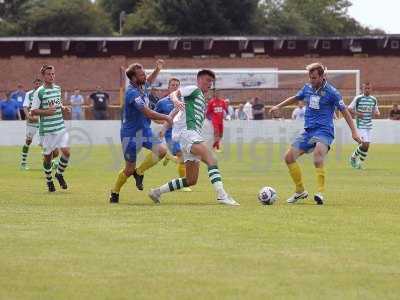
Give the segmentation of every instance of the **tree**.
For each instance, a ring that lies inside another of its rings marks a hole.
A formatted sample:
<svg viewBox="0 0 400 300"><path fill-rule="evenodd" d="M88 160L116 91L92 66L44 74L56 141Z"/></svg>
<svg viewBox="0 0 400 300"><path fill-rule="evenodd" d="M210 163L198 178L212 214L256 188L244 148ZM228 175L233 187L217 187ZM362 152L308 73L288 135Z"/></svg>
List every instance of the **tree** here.
<svg viewBox="0 0 400 300"><path fill-rule="evenodd" d="M24 8L25 13L20 23L23 30L22 34L33 35L108 35L112 33L112 25L105 13L99 9L96 5L87 0L46 0L42 1L31 1L26 4Z"/></svg>
<svg viewBox="0 0 400 300"><path fill-rule="evenodd" d="M124 10L126 14L130 14L134 12L141 1L139 0L98 0L98 4L110 17L115 31L119 31L119 21L120 13Z"/></svg>
<svg viewBox="0 0 400 300"><path fill-rule="evenodd" d="M219 34L223 35L236 34L252 34L255 29L256 12L258 5L258 0L156 0L152 1L148 0L144 0L138 7L135 13L128 16L124 32L132 34L142 33L151 34L166 34L199 35Z"/></svg>
<svg viewBox="0 0 400 300"><path fill-rule="evenodd" d="M14 22L18 21L18 18L21 14L21 10L24 5L30 1L28 0L4 0L4 3L0 4L0 18L9 22Z"/></svg>
<svg viewBox="0 0 400 300"><path fill-rule="evenodd" d="M143 0L138 6L136 12L127 16L125 22L123 29L123 34L142 34L147 35L162 34L166 34L173 33L174 29L167 25L162 22L159 18L158 12L157 5L156 1L150 0Z"/></svg>
<svg viewBox="0 0 400 300"><path fill-rule="evenodd" d="M367 27L363 27L355 20L348 15L348 9L351 5L351 2L347 0L321 0L317 1L311 0L304 0L300 1L294 0L265 0L260 4L260 8L263 13L263 17L258 20L261 25L263 34L286 35L353 35L383 32L378 30L373 30Z"/></svg>
<svg viewBox="0 0 400 300"><path fill-rule="evenodd" d="M17 24L9 22L3 19L0 19L0 36L12 36L17 35L20 30L19 26Z"/></svg>

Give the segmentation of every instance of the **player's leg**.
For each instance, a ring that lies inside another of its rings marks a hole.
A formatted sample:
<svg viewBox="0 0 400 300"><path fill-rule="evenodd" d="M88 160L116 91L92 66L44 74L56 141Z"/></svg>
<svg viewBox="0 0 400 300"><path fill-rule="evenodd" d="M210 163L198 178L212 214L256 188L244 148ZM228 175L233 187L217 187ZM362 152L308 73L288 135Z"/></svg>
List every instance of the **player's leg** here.
<svg viewBox="0 0 400 300"><path fill-rule="evenodd" d="M308 193L304 187L301 170L297 160L300 156L311 151L315 146L310 142L311 136L311 132L305 131L297 137L294 141L289 149L285 154L284 159L286 163L291 177L295 185L295 193L286 201L289 203L296 203L298 200L308 198Z"/></svg>
<svg viewBox="0 0 400 300"><path fill-rule="evenodd" d="M43 157L43 169L45 174L46 182L48 187L48 191L50 192L54 192L56 191L52 178L52 168L51 163L53 156L53 151L55 148L55 140L53 135L47 135L42 137Z"/></svg>
<svg viewBox="0 0 400 300"><path fill-rule="evenodd" d="M308 197L308 193L305 189L303 183L301 170L299 165L297 162L298 157L299 157L305 153L305 150L298 148L302 146L298 143L296 147L292 145L285 154L284 159L293 182L295 185L295 193L286 201L289 203L295 203L299 200L304 199Z"/></svg>
<svg viewBox="0 0 400 300"><path fill-rule="evenodd" d="M369 129L360 129L359 132L362 142L362 143L358 145L352 156L353 157L354 155L357 159L357 163L354 167L358 169L362 169L362 165L365 160L366 160L368 153L369 147L371 140L371 130Z"/></svg>
<svg viewBox="0 0 400 300"><path fill-rule="evenodd" d="M192 154L200 158L202 162L206 164L208 168L208 174L210 181L214 188L216 192L218 201L223 204L234 205L240 205L236 201L232 199L224 189L222 177L215 158L209 150L204 142L194 143L191 148L191 154Z"/></svg>
<svg viewBox="0 0 400 300"><path fill-rule="evenodd" d="M27 164L27 159L30 146L32 142L33 138L36 133L37 129L36 127L27 125L26 128L26 134L25 145L22 147L21 158L20 168L23 170L27 170L28 169Z"/></svg>
<svg viewBox="0 0 400 300"><path fill-rule="evenodd" d="M52 162L51 160L52 169L55 170L58 168L59 160L59 154L60 152L58 148L57 148L53 150L52 155Z"/></svg>
<svg viewBox="0 0 400 300"><path fill-rule="evenodd" d="M218 127L219 133L218 147L217 152L221 152L222 150L222 141L224 128L223 126L223 122L219 124L219 129Z"/></svg>
<svg viewBox="0 0 400 300"><path fill-rule="evenodd" d="M135 162L125 161L125 167L119 171L116 181L113 188L112 188L110 196L110 203L118 203L119 201L119 194L122 187L127 181L128 178L133 175L135 168Z"/></svg>
<svg viewBox="0 0 400 300"><path fill-rule="evenodd" d="M215 150L219 150L220 145L220 127L218 123L214 122L212 122L213 129L214 133L214 138L213 149Z"/></svg>
<svg viewBox="0 0 400 300"><path fill-rule="evenodd" d="M142 175L143 175L145 171L149 169L158 163L160 160L164 158L167 152L167 147L163 144L153 144L153 146L151 147L145 147L151 149L151 152L148 153L143 161L136 170L137 174Z"/></svg>
<svg viewBox="0 0 400 300"><path fill-rule="evenodd" d="M182 151L181 151L179 143L173 143L175 144L173 152L174 155L177 159L177 168L178 174L180 178L185 178L186 176L186 164L185 164ZM190 192L192 191L190 187L185 187L181 189L183 190L181 191Z"/></svg>
<svg viewBox="0 0 400 300"><path fill-rule="evenodd" d="M122 187L127 181L128 178L133 175L135 170L136 164L137 151L136 146L136 141L134 137L127 136L123 137L121 135L121 139L125 163L125 167L119 171L116 181L113 188L111 189L110 198L109 197L110 203L119 203L119 194Z"/></svg>
<svg viewBox="0 0 400 300"><path fill-rule="evenodd" d="M367 147L366 143L370 144L368 143L370 142L369 137L369 130L365 129L358 129L359 134L361 139L364 143L357 145L356 149L353 152L350 158L350 163L353 168L359 169L360 167L360 161L364 161L366 157L366 151L363 149L367 149L368 152L369 144Z"/></svg>
<svg viewBox="0 0 400 300"><path fill-rule="evenodd" d="M179 142L171 140L167 144L169 148L170 151L174 157L176 157L177 168L178 174L180 178L185 178L186 176L186 168L185 164L182 150L180 145ZM181 190L186 192L190 192L192 191L189 187L185 187Z"/></svg>
<svg viewBox="0 0 400 300"><path fill-rule="evenodd" d="M359 166L358 166L360 169L363 168L363 164L365 161L367 157L370 144L370 142L368 141L363 141L359 146L357 150L359 154L360 162Z"/></svg>
<svg viewBox="0 0 400 300"><path fill-rule="evenodd" d="M167 148L158 138L154 137L150 131L142 144L146 148L151 151L146 156L139 166L138 166L133 175L135 179L137 188L140 190L143 190L143 183L144 175L145 171L151 168L164 158L167 152Z"/></svg>
<svg viewBox="0 0 400 300"><path fill-rule="evenodd" d="M322 193L325 191L325 177L324 164L325 158L329 150L329 146L322 142L317 142L315 148L313 152L313 157L317 180L317 192L314 196L314 200L315 200L317 204L322 205L324 200Z"/></svg>
<svg viewBox="0 0 400 300"><path fill-rule="evenodd" d="M27 170L29 169L27 165L27 160L30 144L31 146L32 140L32 139L27 136L25 142L25 143L22 148L21 157L20 168L23 170Z"/></svg>
<svg viewBox="0 0 400 300"><path fill-rule="evenodd" d="M55 177L58 181L62 189L67 189L67 184L65 180L63 175L65 170L68 166L69 161L70 157L70 149L68 145L69 141L69 137L68 132L64 132L60 134L59 134L58 138L59 138L57 146L59 149L61 153L61 155L59 159L57 170L55 176Z"/></svg>
<svg viewBox="0 0 400 300"><path fill-rule="evenodd" d="M150 190L148 195L152 199L154 203L159 204L160 202L161 195L167 193L186 188L197 183L199 170L199 159L193 160L186 160L185 164L186 168L186 177L177 178L170 181L164 184L157 188Z"/></svg>
<svg viewBox="0 0 400 300"><path fill-rule="evenodd" d="M183 143L182 154L182 158L185 163L185 177L180 176L179 178L172 180L157 188L150 190L148 195L156 204L160 203L160 199L162 194L178 190L189 187L189 184L193 185L197 183L198 174L199 166L199 159L190 153L190 149L192 146L192 141L190 138L181 139ZM189 183L187 177L189 177Z"/></svg>
<svg viewBox="0 0 400 300"><path fill-rule="evenodd" d="M200 160L206 163L208 167L208 171L210 179L217 193L217 197L220 203L234 205L238 205L224 190L221 176L215 160L199 134L194 131L185 131L180 136L179 140L182 150L186 168L186 178L175 179L160 187L159 188L150 190L149 196L155 203L159 203L161 194L181 189L196 184L198 175L198 163Z"/></svg>
<svg viewBox="0 0 400 300"><path fill-rule="evenodd" d="M178 157L173 153L177 152L175 151L174 150L176 142L173 141L171 136L165 136L165 139L166 145L169 151L167 151L163 161L163 166L168 166L166 165L170 162L168 161L172 161L178 164ZM182 162L183 164L183 161Z"/></svg>

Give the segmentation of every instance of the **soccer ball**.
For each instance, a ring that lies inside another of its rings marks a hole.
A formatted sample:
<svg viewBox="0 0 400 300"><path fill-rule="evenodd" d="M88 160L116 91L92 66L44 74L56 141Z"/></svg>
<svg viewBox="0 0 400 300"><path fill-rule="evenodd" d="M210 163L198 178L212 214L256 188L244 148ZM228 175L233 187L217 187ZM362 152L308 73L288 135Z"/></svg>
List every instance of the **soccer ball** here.
<svg viewBox="0 0 400 300"><path fill-rule="evenodd" d="M271 187L264 187L259 191L258 195L258 199L262 205L271 205L275 202L277 198L277 194L275 190Z"/></svg>

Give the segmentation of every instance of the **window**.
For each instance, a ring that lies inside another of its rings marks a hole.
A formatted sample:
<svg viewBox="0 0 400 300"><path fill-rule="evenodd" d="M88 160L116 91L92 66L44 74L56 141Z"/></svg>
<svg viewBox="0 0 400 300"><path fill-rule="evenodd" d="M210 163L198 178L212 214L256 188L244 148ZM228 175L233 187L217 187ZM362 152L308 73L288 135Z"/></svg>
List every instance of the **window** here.
<svg viewBox="0 0 400 300"><path fill-rule="evenodd" d="M322 41L322 49L326 50L330 50L331 48L331 41L327 40L323 40L325 41Z"/></svg>
<svg viewBox="0 0 400 300"><path fill-rule="evenodd" d="M399 40L391 40L390 45L391 49L398 49L400 48L400 44Z"/></svg>
<svg viewBox="0 0 400 300"><path fill-rule="evenodd" d="M183 44L183 50L191 50L192 46L191 41L184 41Z"/></svg>
<svg viewBox="0 0 400 300"><path fill-rule="evenodd" d="M287 42L288 44L287 48L290 50L295 50L296 48L296 41L289 41Z"/></svg>

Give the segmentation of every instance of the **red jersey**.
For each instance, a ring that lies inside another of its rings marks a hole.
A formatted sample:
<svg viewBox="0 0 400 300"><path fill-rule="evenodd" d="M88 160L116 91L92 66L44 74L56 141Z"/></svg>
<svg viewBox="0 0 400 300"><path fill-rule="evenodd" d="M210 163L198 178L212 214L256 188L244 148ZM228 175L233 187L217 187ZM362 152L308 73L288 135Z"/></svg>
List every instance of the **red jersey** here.
<svg viewBox="0 0 400 300"><path fill-rule="evenodd" d="M218 124L223 123L223 118L224 120L225 113L227 113L227 107L226 103L224 99L214 98L212 98L208 103L206 115L210 118L213 123L217 123Z"/></svg>

